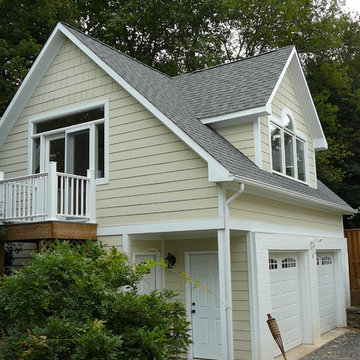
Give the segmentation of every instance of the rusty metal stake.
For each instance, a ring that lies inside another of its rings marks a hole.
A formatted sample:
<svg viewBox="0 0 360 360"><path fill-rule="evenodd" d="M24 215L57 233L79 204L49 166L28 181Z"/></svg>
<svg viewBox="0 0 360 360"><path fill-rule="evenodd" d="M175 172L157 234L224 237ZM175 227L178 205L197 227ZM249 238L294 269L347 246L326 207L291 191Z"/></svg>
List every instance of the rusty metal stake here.
<svg viewBox="0 0 360 360"><path fill-rule="evenodd" d="M267 323L268 325L272 335L281 352L284 359L285 360L287 359L286 356L282 340L281 336L280 331L277 324L276 319L272 317L270 313L268 314L267 315L268 318Z"/></svg>

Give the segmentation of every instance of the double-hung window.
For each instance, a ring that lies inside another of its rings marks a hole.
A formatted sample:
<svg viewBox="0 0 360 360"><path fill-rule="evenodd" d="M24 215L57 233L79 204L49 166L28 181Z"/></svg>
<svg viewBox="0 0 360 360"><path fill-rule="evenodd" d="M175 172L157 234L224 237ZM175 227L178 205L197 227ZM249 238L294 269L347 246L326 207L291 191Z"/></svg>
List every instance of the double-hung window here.
<svg viewBox="0 0 360 360"><path fill-rule="evenodd" d="M277 121L274 118L270 120L270 135L271 145L272 167L273 172L288 176L307 183L306 164L306 158L305 154L306 148L306 142L305 138L297 134L293 117L286 112L283 116L281 121Z"/></svg>
<svg viewBox="0 0 360 360"><path fill-rule="evenodd" d="M86 176L88 168L95 170L96 183L107 181L107 170L106 155L107 153L106 142L107 103L103 103L86 108L81 108L65 112L59 115L43 116L31 121L31 142L30 147L32 162L31 173L45 172L48 161L53 161L57 163L57 172Z"/></svg>

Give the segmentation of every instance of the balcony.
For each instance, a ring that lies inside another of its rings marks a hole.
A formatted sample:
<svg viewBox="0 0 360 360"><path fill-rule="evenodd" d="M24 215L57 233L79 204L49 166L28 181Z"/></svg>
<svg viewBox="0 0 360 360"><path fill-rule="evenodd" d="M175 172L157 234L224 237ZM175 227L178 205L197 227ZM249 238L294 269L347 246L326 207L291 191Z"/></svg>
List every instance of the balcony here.
<svg viewBox="0 0 360 360"><path fill-rule="evenodd" d="M96 223L96 200L94 170L88 170L87 177L70 174L60 173L56 171L56 163L51 161L48 165L47 172L14 178L8 179L4 179L4 173L0 172L0 222L5 223L28 223L53 221L86 223Z"/></svg>

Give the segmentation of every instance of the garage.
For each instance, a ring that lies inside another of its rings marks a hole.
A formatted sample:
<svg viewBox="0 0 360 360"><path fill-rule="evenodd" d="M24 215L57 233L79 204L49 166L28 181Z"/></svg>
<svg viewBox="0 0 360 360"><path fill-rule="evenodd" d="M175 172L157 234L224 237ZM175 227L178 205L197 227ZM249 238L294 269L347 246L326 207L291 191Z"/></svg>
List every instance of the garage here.
<svg viewBox="0 0 360 360"><path fill-rule="evenodd" d="M322 334L336 327L337 323L336 316L336 287L335 283L334 262L334 253L327 253L317 252L317 264L318 284L319 304L320 326L320 330L321 334Z"/></svg>
<svg viewBox="0 0 360 360"><path fill-rule="evenodd" d="M286 351L301 344L302 340L301 306L299 270L299 263L297 253L269 253L269 260L270 282L271 292L272 316L276 318L282 337L284 345ZM278 350L274 345L275 355L279 354Z"/></svg>

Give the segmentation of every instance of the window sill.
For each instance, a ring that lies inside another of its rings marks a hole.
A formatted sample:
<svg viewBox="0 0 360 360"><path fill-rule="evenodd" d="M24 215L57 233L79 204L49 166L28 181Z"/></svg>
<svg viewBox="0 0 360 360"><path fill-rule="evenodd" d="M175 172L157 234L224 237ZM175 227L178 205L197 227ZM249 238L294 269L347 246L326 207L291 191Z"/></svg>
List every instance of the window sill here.
<svg viewBox="0 0 360 360"><path fill-rule="evenodd" d="M284 177L298 182L305 185L310 186L309 183L310 182L300 180L290 176L277 171L272 169L271 172L272 173L279 175Z"/></svg>

